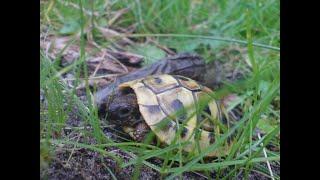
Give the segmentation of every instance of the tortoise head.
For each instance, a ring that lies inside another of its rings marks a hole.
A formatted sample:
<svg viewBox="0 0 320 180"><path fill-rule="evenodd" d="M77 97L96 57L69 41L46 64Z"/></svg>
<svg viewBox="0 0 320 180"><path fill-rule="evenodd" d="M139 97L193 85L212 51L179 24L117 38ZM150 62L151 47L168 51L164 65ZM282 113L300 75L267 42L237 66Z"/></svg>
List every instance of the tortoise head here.
<svg viewBox="0 0 320 180"><path fill-rule="evenodd" d="M114 98L110 103L107 108L107 113L109 118L111 122L117 125L126 126L132 126L137 123L138 119L140 119L140 114L136 96L134 92L129 90L127 91L120 91Z"/></svg>

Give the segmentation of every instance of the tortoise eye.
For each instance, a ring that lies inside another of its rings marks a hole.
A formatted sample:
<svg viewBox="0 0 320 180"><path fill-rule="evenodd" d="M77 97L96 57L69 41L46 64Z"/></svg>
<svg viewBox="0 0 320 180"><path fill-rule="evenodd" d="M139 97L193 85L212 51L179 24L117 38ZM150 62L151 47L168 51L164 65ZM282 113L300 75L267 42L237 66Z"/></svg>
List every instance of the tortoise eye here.
<svg viewBox="0 0 320 180"><path fill-rule="evenodd" d="M120 111L121 114L127 114L129 111L130 110L126 108L122 108Z"/></svg>
<svg viewBox="0 0 320 180"><path fill-rule="evenodd" d="M121 108L119 111L119 115L120 117L124 117L131 114L131 109L127 108Z"/></svg>

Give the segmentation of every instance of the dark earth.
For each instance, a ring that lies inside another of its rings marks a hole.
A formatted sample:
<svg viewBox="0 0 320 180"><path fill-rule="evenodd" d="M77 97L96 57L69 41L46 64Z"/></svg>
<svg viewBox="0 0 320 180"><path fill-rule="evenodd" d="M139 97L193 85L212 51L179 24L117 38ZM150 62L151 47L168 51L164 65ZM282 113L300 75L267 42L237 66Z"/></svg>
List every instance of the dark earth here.
<svg viewBox="0 0 320 180"><path fill-rule="evenodd" d="M134 166L130 166L122 169L118 168L116 162L110 158L102 157L99 153L83 149L81 149L74 151L72 158L68 161L70 155L70 151L66 150L57 152L56 156L51 163L49 167L41 172L41 179L52 179L56 180L65 179L82 179L86 180L101 179L113 179L112 175L109 173L108 168L112 171L117 179L121 179L126 180L132 179L134 168ZM139 179L162 179L159 173L149 167L143 166L141 169ZM199 173L183 173L182 179L198 179L202 180L209 179ZM249 175L249 180L268 180L269 178L254 171L251 171ZM280 175L280 165L276 164L272 164L272 169L274 173ZM113 149L119 151L119 155L123 157L124 160L128 161L125 154L118 149ZM241 172L236 179L242 179L245 177ZM215 178L215 174L212 173L212 178Z"/></svg>
<svg viewBox="0 0 320 180"><path fill-rule="evenodd" d="M71 158L70 159L70 155L72 151L72 147L67 148L57 148L54 156L48 167L41 170L41 179L51 179L55 180L66 179L82 179L86 180L103 179L114 179L110 172L111 171L116 178L126 180L132 179L133 174L135 167L132 165L121 169L118 165L115 160L107 157L104 157L97 152L96 152L82 148L78 148L73 151ZM142 166L140 173L139 179L161 179L161 175L156 171L146 166ZM183 173L182 178L187 180L188 179L198 179L203 180L208 178L199 172L192 173L191 171L187 173ZM116 154L126 162L130 161L130 156L121 150L117 148L109 148L105 151L110 151L117 152ZM254 171L251 171L249 175L249 180L265 180L269 179L269 178ZM280 175L280 164L274 163L270 163L274 174ZM152 159L151 162L160 166L161 166L161 160L157 159ZM245 177L241 172L236 179L242 179ZM216 178L215 174L211 172L211 178ZM95 141L87 137L87 141ZM263 166L266 166L265 162L260 164Z"/></svg>

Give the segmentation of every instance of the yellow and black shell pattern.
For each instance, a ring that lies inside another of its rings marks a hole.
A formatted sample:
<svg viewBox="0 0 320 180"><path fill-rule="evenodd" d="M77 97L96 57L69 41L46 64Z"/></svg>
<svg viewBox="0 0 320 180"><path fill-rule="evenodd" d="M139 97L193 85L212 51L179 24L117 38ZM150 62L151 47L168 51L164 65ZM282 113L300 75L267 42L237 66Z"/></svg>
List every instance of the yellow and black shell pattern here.
<svg viewBox="0 0 320 180"><path fill-rule="evenodd" d="M123 83L118 87L123 90L124 89L129 88L133 89L136 95L140 113L145 121L160 141L170 145L173 142L177 142L177 132L179 132L179 140L183 142L191 142L182 149L188 152L198 152L204 150L215 142L215 135L219 130L218 126L214 126L213 120L217 120L221 119L221 111L219 106L213 98L209 95L213 92L208 88L199 84L195 81L186 77L175 75L161 74L163 75L155 75L140 79ZM196 113L202 98L205 99L211 99L204 108L204 111L207 115ZM217 156L223 154L225 154L228 148L220 149L214 152L210 152L207 156Z"/></svg>

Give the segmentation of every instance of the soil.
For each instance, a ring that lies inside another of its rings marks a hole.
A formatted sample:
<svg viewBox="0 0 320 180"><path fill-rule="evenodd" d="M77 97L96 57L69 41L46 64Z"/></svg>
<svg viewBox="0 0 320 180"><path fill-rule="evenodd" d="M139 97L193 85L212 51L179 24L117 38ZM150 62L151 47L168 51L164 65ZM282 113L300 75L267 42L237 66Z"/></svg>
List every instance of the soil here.
<svg viewBox="0 0 320 180"><path fill-rule="evenodd" d="M120 180L128 180L132 179L135 168L133 165L125 168L120 168L114 160L110 158L101 156L99 153L84 149L79 149L74 151L71 158L69 159L71 152L70 148L69 150L57 150L55 156L48 168L43 169L41 172L41 179L50 179L54 180L67 179L82 179L86 180L105 179L113 179L113 175ZM142 166L140 173L139 179L161 179L161 175L156 171L146 166ZM181 178L185 180L189 180L196 179L203 180L208 179L200 173L184 173ZM248 177L251 180L265 180L269 179L269 178L254 171L251 171ZM118 151L120 157L122 157L125 162L128 162L128 156L123 152L120 149L112 148L113 151ZM272 164L272 169L274 173L280 176L280 165L276 164ZM240 173L236 179L244 179L244 174ZM212 172L211 178L215 179L216 175ZM155 163L155 160L152 162ZM112 173L111 175L110 170Z"/></svg>

